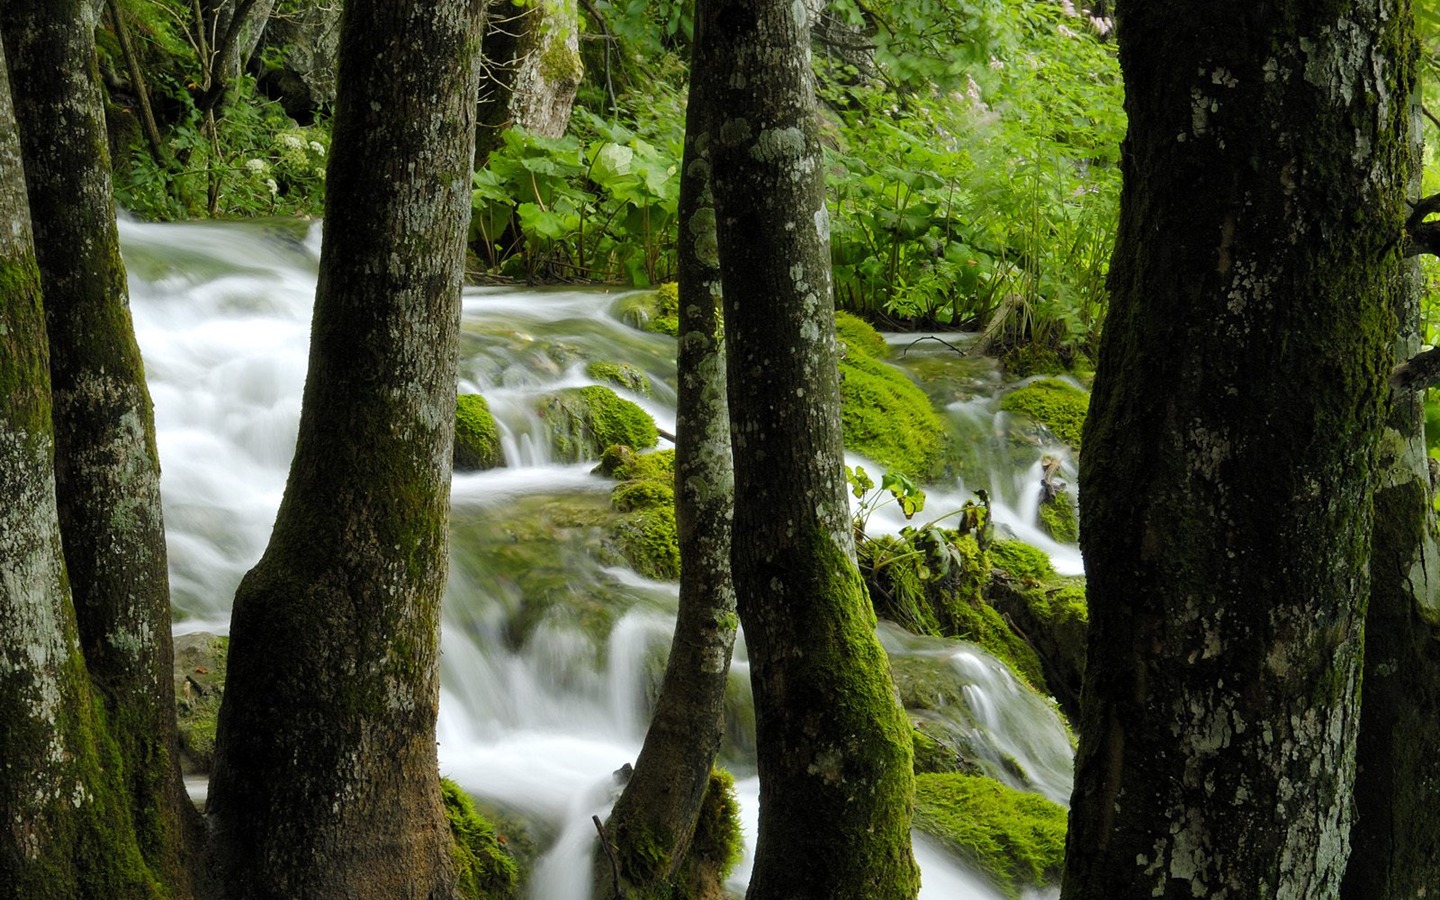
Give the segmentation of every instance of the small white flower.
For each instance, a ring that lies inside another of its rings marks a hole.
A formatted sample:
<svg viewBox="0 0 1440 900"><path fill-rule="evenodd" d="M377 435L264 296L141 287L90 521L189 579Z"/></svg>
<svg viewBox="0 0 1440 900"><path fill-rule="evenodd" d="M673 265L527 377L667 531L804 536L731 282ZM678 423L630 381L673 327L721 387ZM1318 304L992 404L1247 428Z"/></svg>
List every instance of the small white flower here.
<svg viewBox="0 0 1440 900"><path fill-rule="evenodd" d="M1063 13L1070 17L1078 17L1079 14L1073 4L1071 0L1060 0L1060 6Z"/></svg>
<svg viewBox="0 0 1440 900"><path fill-rule="evenodd" d="M1062 36L1073 39L1079 36L1076 33L1065 25L1061 24L1057 26L1057 30Z"/></svg>
<svg viewBox="0 0 1440 900"><path fill-rule="evenodd" d="M325 147L316 141L309 141L309 147L314 154L323 158L325 155Z"/></svg>
<svg viewBox="0 0 1440 900"><path fill-rule="evenodd" d="M278 185L274 179L266 179L266 186L272 195L278 195Z"/></svg>
<svg viewBox="0 0 1440 900"><path fill-rule="evenodd" d="M277 143L287 149L304 150L306 145L304 140L300 136L289 133L283 133L277 136Z"/></svg>
<svg viewBox="0 0 1440 900"><path fill-rule="evenodd" d="M1004 62L997 58L992 56L988 62L988 66L991 70L1000 71L1004 69Z"/></svg>
<svg viewBox="0 0 1440 900"><path fill-rule="evenodd" d="M268 167L267 163L263 160L258 158L252 158L245 161L244 166L247 171L256 175L264 173Z"/></svg>
<svg viewBox="0 0 1440 900"><path fill-rule="evenodd" d="M1110 33L1114 29L1113 20L1108 17L1100 17L1090 16L1090 24L1100 36L1104 36Z"/></svg>

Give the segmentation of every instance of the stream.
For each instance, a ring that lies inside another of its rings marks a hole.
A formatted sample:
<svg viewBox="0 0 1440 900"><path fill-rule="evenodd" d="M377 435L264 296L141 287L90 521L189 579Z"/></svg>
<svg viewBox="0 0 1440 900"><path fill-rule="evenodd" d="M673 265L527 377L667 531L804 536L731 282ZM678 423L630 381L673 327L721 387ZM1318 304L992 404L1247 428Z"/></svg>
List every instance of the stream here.
<svg viewBox="0 0 1440 900"><path fill-rule="evenodd" d="M457 475L453 481L451 567L443 617L439 752L441 771L483 801L529 823L545 850L528 885L532 900L587 900L594 815L604 816L617 791L612 773L637 757L650 700L669 642L678 592L674 584L650 581L598 555L582 536L550 539L543 524L564 510L604 509L613 483L591 471L595 465L553 462L548 434L530 410L532 398L560 387L589 384L586 361L626 362L649 376L651 396L626 394L674 432L674 340L627 327L614 312L620 291L486 287L465 289L459 388L486 396L503 434L505 468ZM319 226L293 222L152 224L119 223L135 325L155 406L176 633L227 632L233 590L264 549L282 493L298 425L319 248ZM929 511L956 510L978 486L990 491L997 527L1049 552L1061 573L1080 572L1079 550L1052 542L1035 524L1043 454L1061 452L1037 438L1033 454L1017 454L993 395L1002 385L993 364L916 335L888 335L902 367L954 366L946 409L989 477L985 484L926 485ZM957 681L969 708L958 712L1001 779L1066 804L1072 779L1069 739L1053 711L974 644L914 636L883 623L880 636L889 654L931 658ZM748 878L758 796L744 639L736 648L729 730L720 762L735 773L748 852L728 886L742 894ZM1000 895L932 840L916 833L925 900L1000 900ZM873 513L868 531L896 530L905 523L892 504ZM1030 781L1018 784L1004 762L1018 762ZM1073 483L1073 461L1061 471Z"/></svg>

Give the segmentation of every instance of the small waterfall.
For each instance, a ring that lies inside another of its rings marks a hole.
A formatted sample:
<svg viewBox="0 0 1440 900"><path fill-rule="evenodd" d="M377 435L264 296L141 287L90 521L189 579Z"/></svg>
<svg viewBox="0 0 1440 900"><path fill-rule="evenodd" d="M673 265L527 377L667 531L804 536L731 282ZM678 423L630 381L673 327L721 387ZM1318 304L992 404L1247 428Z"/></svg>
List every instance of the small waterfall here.
<svg viewBox="0 0 1440 900"><path fill-rule="evenodd" d="M674 585L652 583L597 557L585 517L607 506L611 482L591 472L594 463L557 464L534 412L536 398L562 387L592 383L584 374L585 360L623 361L647 374L651 396L626 394L674 432L674 341L628 328L614 314L615 295L600 291L480 289L464 293L460 391L484 393L502 429L506 468L456 475L452 487L452 558L443 619L439 749L442 771L482 798L520 814L549 844L530 887L535 900L583 900L588 894L593 815L604 815L617 790L612 773L638 755L652 690L664 665L676 603ZM264 549L282 493L297 429L319 245L319 226L293 222L154 225L121 222L136 327L155 404L177 631L226 631L235 586ZM992 743L997 772L1013 759L1044 795L1063 799L1069 774L1068 744L1045 703L1002 677L1003 667L956 641L916 645L886 631L887 650L942 659L975 698L966 726ZM743 640L731 671L737 687L725 763L736 771L748 841L753 841L757 797ZM923 839L916 844L926 880L921 897L948 900L995 900L996 894ZM1052 553L1062 569L1078 570L1078 553L1042 537L1018 498L1029 486L993 489L996 522ZM929 488L928 515L959 508L972 495L959 484ZM997 418L978 397L966 402L992 432ZM904 520L877 511L871 528L900 528ZM742 892L749 872L747 859L730 883ZM997 462L990 480L999 484L1013 471ZM977 365L977 383L995 379Z"/></svg>

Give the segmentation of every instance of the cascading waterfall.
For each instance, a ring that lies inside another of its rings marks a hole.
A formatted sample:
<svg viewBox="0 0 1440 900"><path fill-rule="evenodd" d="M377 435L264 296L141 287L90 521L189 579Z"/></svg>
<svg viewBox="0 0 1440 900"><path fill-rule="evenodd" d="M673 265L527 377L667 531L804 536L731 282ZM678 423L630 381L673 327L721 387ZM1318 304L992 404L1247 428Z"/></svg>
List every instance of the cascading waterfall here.
<svg viewBox="0 0 1440 900"><path fill-rule="evenodd" d="M452 564L443 620L439 749L442 770L478 796L516 812L550 842L529 889L536 900L582 900L588 896L593 815L603 816L617 791L612 772L636 757L644 733L649 697L670 640L677 588L607 565L579 545L546 546L544 565L556 575L549 589L559 600L517 636L514 615L527 602L506 553L523 544L519 524L561 504L604 507L612 483L591 472L594 463L556 464L547 432L532 410L535 397L560 387L593 383L583 373L587 359L626 362L649 376L651 396L624 394L650 412L662 429L674 431L674 341L628 328L612 314L615 295L599 291L483 289L465 291L460 391L484 393L501 429L506 468L455 476L452 492ZM280 500L297 431L319 246L319 229L292 222L161 225L120 223L135 322L155 406L177 632L226 631L234 588L263 551ZM920 638L882 625L887 652L943 660L970 699L965 724L1005 778L1002 760L1016 761L1032 776L1030 788L1063 803L1069 798L1069 740L1053 711L980 650L962 642ZM1079 571L1078 551L1052 542L1034 526L1035 472L1016 473L995 454L991 489L996 523L1051 553L1061 571ZM723 760L736 774L748 840L753 841L758 790L747 742L748 669L741 640L732 672L739 700ZM995 892L926 837L917 836L916 851L924 873L923 898L993 900ZM583 605L593 597L620 598L619 613L598 646L564 598ZM995 415L978 396L951 405L957 421L971 421L979 443L995 439ZM957 508L972 495L959 485L930 487L928 513ZM870 520L870 531L899 529L904 519L882 507ZM743 891L749 860L736 873L730 886Z"/></svg>

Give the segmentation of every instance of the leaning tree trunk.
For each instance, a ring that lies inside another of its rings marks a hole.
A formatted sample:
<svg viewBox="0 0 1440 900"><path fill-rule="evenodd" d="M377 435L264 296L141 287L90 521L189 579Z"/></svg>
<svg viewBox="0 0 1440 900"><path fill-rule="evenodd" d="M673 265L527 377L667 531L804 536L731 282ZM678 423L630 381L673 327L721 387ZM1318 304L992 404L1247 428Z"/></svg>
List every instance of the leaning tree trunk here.
<svg viewBox="0 0 1440 900"><path fill-rule="evenodd" d="M45 303L53 389L58 505L67 567L87 668L104 704L120 754L117 764L129 787L134 823L148 862L182 895L190 891L190 868L200 823L182 785L178 764L167 560L151 402L129 312L126 272L120 258L101 92L97 82L94 31L98 9L88 0L0 0L0 30L7 47Z"/></svg>
<svg viewBox="0 0 1440 900"><path fill-rule="evenodd" d="M1340 890L1345 900L1387 900L1419 897L1440 881L1440 822L1433 813L1440 801L1440 645L1440 562L1419 392L1394 391L1380 450L1381 484L1376 495L1369 606L1366 615L1363 691L1355 789L1356 818L1351 837L1353 850ZM1416 354L1421 343L1418 285L1397 292L1397 315L1401 328L1394 359L1397 364ZM1418 144L1408 161L1413 188L1419 188Z"/></svg>
<svg viewBox="0 0 1440 900"><path fill-rule="evenodd" d="M749 649L756 708L760 802L758 842L750 890L751 898L911 898L918 889L918 874L911 852L909 823L913 789L910 732L874 630L875 619L856 566L844 473L823 170L803 5L770 0L701 0L690 99L708 118L724 305L736 496L732 559L738 606Z"/></svg>
<svg viewBox="0 0 1440 900"><path fill-rule="evenodd" d="M583 71L579 50L579 20L576 0L535 0L520 5L506 0L489 0L489 23L483 44L484 64L480 90L476 166L483 166L491 153L503 144L503 132L513 124L545 137L558 138L565 134Z"/></svg>
<svg viewBox="0 0 1440 900"><path fill-rule="evenodd" d="M619 883L605 854L596 854L595 896L600 900L655 891L712 861L697 861L697 867L684 867L723 733L724 705L730 658L738 623L729 565L734 492L719 310L720 283L706 133L699 104L688 106L680 195L678 394L675 474L677 522L681 564L679 610L670 654L655 711L633 773L611 813L607 836L614 843Z"/></svg>
<svg viewBox="0 0 1440 900"><path fill-rule="evenodd" d="M1120 0L1117 12L1130 127L1123 156L1124 189L1107 319L1081 463L1082 515L1091 618L1082 725L1063 889L1065 898L1335 896L1348 857L1361 650L1384 385L1392 350L1405 194L1413 65L1405 0L1369 0L1332 6L1289 0L1266 4Z"/></svg>
<svg viewBox="0 0 1440 900"><path fill-rule="evenodd" d="M0 48L0 498L0 665L0 855L0 882L7 897L143 897L158 893L140 854L128 816L128 805L121 779L101 765L110 748L95 712L66 579L55 493L53 424L41 282L32 242L20 149L4 51Z"/></svg>
<svg viewBox="0 0 1440 900"><path fill-rule="evenodd" d="M413 4L396 0L348 0L342 17L340 87L327 180L327 207L309 365L295 457L269 546L238 589L233 612L227 690L223 700L208 811L215 827L216 861L231 897L446 898L454 894L453 844L441 805L434 730L438 703L439 610L447 573L448 520L463 249L468 212L481 0Z"/></svg>

